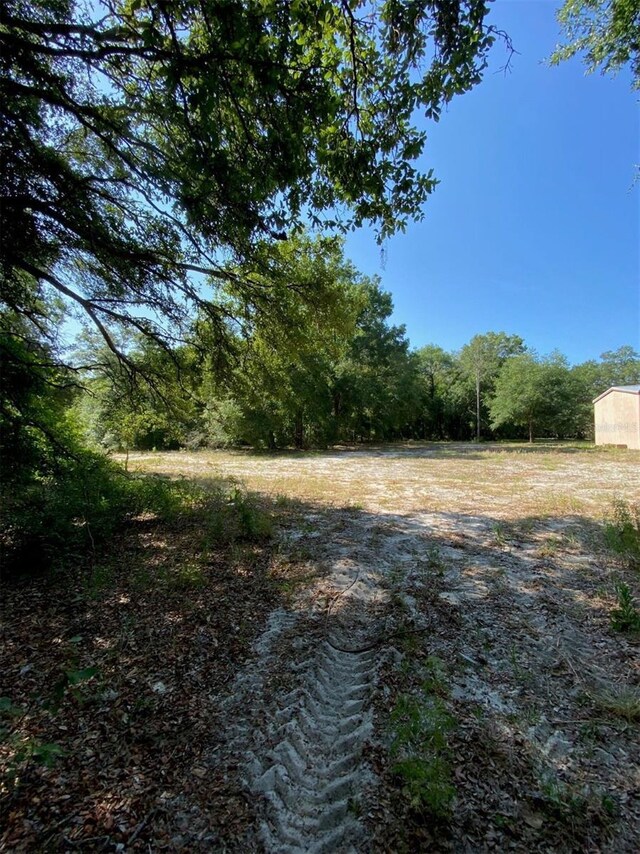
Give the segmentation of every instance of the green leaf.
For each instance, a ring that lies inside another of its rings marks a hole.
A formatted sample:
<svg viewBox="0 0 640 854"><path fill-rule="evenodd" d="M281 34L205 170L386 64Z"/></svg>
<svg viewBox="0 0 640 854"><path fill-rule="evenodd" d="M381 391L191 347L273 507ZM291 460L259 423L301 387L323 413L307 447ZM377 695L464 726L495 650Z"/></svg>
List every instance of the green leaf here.
<svg viewBox="0 0 640 854"><path fill-rule="evenodd" d="M0 714L2 714L11 717L16 717L22 714L23 710L19 707L14 705L10 698L6 697L0 697Z"/></svg>
<svg viewBox="0 0 640 854"><path fill-rule="evenodd" d="M98 674L98 668L92 666L86 668L74 671L67 671L66 674L70 685L76 685L89 680Z"/></svg>
<svg viewBox="0 0 640 854"><path fill-rule="evenodd" d="M58 758L67 754L65 751L60 745L53 743L41 743L32 748L32 755L35 760L40 762L47 767L51 767Z"/></svg>

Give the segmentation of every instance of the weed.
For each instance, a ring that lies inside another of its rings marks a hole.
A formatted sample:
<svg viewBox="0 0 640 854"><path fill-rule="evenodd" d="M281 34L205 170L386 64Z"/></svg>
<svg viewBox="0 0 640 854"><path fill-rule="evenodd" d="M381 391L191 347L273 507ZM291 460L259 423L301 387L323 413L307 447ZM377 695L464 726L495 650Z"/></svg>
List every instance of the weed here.
<svg viewBox="0 0 640 854"><path fill-rule="evenodd" d="M521 666L518 660L516 646L512 643L509 656L514 675L518 682L525 685L531 682L532 678L532 674Z"/></svg>
<svg viewBox="0 0 640 854"><path fill-rule="evenodd" d="M439 698L430 697L426 692L418 697L406 694L400 695L391 714L392 737L390 754L396 758L392 771L401 778L404 791L412 809L436 818L446 818L450 813L456 790L452 782L449 756L448 735L454 725L454 721Z"/></svg>
<svg viewBox="0 0 640 854"><path fill-rule="evenodd" d="M611 688L589 693L589 697L596 709L626 720L630 723L640 721L640 690L634 687L620 686L612 686Z"/></svg>
<svg viewBox="0 0 640 854"><path fill-rule="evenodd" d="M85 584L86 593L91 598L95 598L99 596L101 592L113 585L114 573L113 568L104 563L96 563L87 577Z"/></svg>
<svg viewBox="0 0 640 854"><path fill-rule="evenodd" d="M549 775L540 781L540 789L548 812L557 817L565 820L570 819L574 820L586 815L588 808L587 799L567 784L553 775Z"/></svg>
<svg viewBox="0 0 640 854"><path fill-rule="evenodd" d="M429 655L424 664L425 675L422 683L424 692L438 695L442 697L448 696L449 692L449 688L447 680L447 671L444 663L441 658L435 655Z"/></svg>
<svg viewBox="0 0 640 854"><path fill-rule="evenodd" d="M361 512L365 509L363 504L359 502L349 502L344 505L342 509L346 512L355 514Z"/></svg>
<svg viewBox="0 0 640 854"><path fill-rule="evenodd" d="M293 498L284 494L278 494L275 498L274 505L279 509L287 510L294 509L299 503Z"/></svg>
<svg viewBox="0 0 640 854"><path fill-rule="evenodd" d="M269 539L273 533L273 519L258 506L256 498L238 487L235 487L229 498L229 503L235 512L237 522L238 534L241 539L258 540Z"/></svg>
<svg viewBox="0 0 640 854"><path fill-rule="evenodd" d="M537 549L537 554L541 557L551 557L557 554L562 544L562 540L558 536L550 535L544 541Z"/></svg>
<svg viewBox="0 0 640 854"><path fill-rule="evenodd" d="M612 503L612 507L608 518L605 523L604 532L605 543L609 549L620 556L629 566L640 567L640 504L631 504L621 499L615 499Z"/></svg>
<svg viewBox="0 0 640 854"><path fill-rule="evenodd" d="M206 575L205 568L202 564L192 561L183 564L167 572L165 580L168 589L178 592L196 589L203 587L206 583Z"/></svg>
<svg viewBox="0 0 640 854"><path fill-rule="evenodd" d="M528 726L535 726L540 723L541 717L540 711L532 704L527 704L523 710L522 717L525 722Z"/></svg>
<svg viewBox="0 0 640 854"><path fill-rule="evenodd" d="M52 767L56 760L66 753L59 744L43 742L33 736L25 736L19 732L19 725L26 714L25 708L14 705L9 697L0 697L0 746L7 755L0 777L0 795L10 792L18 786L28 767L31 762L48 768Z"/></svg>
<svg viewBox="0 0 640 854"><path fill-rule="evenodd" d="M622 632L640 632L640 612L636 606L635 601L627 584L621 582L616 588L618 602L618 606L611 613L611 625L614 630Z"/></svg>
<svg viewBox="0 0 640 854"><path fill-rule="evenodd" d="M612 818L618 817L620 813L620 806L615 797L603 792L601 799L601 804L603 812L608 816Z"/></svg>
<svg viewBox="0 0 640 854"><path fill-rule="evenodd" d="M388 584L391 588L396 588L400 586L406 575L407 569L406 565L402 562L398 562L393 564L387 572L386 577ZM404 603L402 603L402 607L404 608Z"/></svg>
<svg viewBox="0 0 640 854"><path fill-rule="evenodd" d="M439 548L435 545L431 545L427 550L425 558L426 568L440 576L443 576L445 571L445 565Z"/></svg>
<svg viewBox="0 0 640 854"><path fill-rule="evenodd" d="M493 539L495 544L499 547L504 547L507 543L508 535L507 530L504 524L498 522L493 525Z"/></svg>
<svg viewBox="0 0 640 854"><path fill-rule="evenodd" d="M358 797L352 797L348 799L347 808L348 812L357 818L361 818L363 813L363 809L361 801Z"/></svg>

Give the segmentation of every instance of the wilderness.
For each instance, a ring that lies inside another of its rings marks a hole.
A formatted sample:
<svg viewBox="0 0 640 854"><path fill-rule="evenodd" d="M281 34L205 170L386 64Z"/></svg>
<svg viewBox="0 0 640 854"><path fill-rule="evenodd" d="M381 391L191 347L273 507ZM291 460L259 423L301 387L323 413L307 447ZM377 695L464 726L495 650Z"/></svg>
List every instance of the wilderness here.
<svg viewBox="0 0 640 854"><path fill-rule="evenodd" d="M496 50L507 70L518 49L484 0L364 3L359 0L192 2L8 0L0 21L2 152L0 355L0 851L635 851L640 827L638 722L640 718L640 450L594 444L593 400L611 387L640 385L638 345L623 339L582 361L521 337L517 329L477 328L457 347L433 328L430 343L416 346L398 317L384 271L363 273L350 258L351 235L369 227L379 248L417 227L428 233L427 200L447 193L429 164L428 127L449 121L448 107L482 86ZM565 39L549 61L556 65L580 60L606 73L626 69L638 83L637 18L626 0L597 4L571 1L557 11Z"/></svg>

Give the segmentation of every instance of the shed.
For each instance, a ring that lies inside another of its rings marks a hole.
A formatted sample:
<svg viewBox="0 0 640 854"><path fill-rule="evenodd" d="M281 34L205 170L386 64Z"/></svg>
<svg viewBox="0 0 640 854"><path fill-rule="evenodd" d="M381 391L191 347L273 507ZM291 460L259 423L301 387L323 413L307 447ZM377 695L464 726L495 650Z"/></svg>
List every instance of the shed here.
<svg viewBox="0 0 640 854"><path fill-rule="evenodd" d="M640 384L635 385L615 386L610 388L594 400L595 432L595 444L600 445L608 444L625 446L631 449L640 449Z"/></svg>

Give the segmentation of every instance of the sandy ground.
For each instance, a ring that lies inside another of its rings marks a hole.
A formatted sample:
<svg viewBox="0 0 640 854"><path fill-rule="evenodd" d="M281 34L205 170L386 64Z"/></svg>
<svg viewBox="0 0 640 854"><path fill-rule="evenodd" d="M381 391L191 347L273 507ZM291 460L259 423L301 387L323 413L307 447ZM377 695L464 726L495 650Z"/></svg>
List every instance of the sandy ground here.
<svg viewBox="0 0 640 854"><path fill-rule="evenodd" d="M233 478L260 493L276 507L296 501L296 521L280 530L280 547L285 558L307 563L316 580L293 597L290 608L274 612L247 665L226 699L232 721L223 749L238 753L238 773L258 803L259 820L247 831L246 850L281 852L399 850L637 851L640 834L640 749L636 733L640 709L640 658L635 638L612 631L610 616L621 579L639 596L639 575L604 550L602 526L615 498L640 504L640 453L556 445L465 445L443 444L268 455L234 452L132 454L129 468L206 481ZM448 751L456 794L450 816L435 827L424 804L402 805L402 787L388 754L391 711L399 690L414 684L426 661L437 661L447 679L439 691L454 723Z"/></svg>

